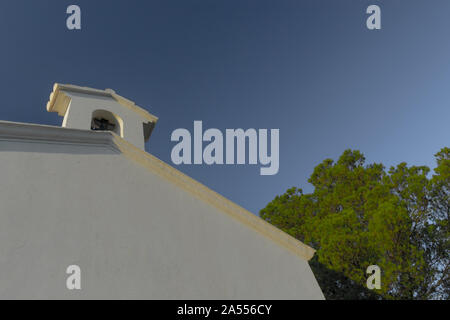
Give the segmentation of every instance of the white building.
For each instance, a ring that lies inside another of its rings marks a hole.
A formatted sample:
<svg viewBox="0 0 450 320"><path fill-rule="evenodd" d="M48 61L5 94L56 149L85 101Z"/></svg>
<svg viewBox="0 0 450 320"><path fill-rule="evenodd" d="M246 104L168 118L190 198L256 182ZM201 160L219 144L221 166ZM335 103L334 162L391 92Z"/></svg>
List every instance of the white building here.
<svg viewBox="0 0 450 320"><path fill-rule="evenodd" d="M216 299L323 299L323 295L308 264L314 250L146 152L144 145L158 119L111 90L98 90L77 86L56 84L46 109L64 117L62 127L0 121L0 298L5 299ZM75 264L81 268L81 290L68 290L66 268Z"/></svg>

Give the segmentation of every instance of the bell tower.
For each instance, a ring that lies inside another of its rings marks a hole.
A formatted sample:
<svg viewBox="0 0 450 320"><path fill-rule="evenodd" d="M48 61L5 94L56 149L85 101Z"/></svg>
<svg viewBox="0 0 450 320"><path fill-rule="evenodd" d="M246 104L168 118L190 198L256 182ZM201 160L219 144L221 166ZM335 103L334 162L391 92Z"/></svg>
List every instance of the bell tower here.
<svg viewBox="0 0 450 320"><path fill-rule="evenodd" d="M63 117L62 127L86 130L103 131L110 131L145 151L145 142L149 140L152 131L158 120L158 118L138 106L133 102L117 94L111 89L100 90L72 85L60 84L56 83L51 94L47 107L47 112L56 112Z"/></svg>

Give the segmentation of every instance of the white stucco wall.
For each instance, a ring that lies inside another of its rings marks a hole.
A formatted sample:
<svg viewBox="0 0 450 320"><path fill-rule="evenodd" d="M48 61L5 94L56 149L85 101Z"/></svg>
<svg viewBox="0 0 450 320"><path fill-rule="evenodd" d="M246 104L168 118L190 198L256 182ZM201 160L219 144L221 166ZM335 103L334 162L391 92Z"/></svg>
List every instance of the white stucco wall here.
<svg viewBox="0 0 450 320"><path fill-rule="evenodd" d="M110 147L61 143L12 141L0 140L0 298L83 299L322 299L323 295L308 265L307 261L208 204L200 201L174 184L131 161ZM69 291L66 287L66 267L73 264L80 265L82 274L82 291Z"/></svg>

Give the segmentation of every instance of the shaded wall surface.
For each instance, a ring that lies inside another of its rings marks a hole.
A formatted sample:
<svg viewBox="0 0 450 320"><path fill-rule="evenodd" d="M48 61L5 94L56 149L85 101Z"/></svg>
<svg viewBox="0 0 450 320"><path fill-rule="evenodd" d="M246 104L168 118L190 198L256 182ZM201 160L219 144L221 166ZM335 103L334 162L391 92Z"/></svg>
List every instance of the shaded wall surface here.
<svg viewBox="0 0 450 320"><path fill-rule="evenodd" d="M175 185L124 157L120 152L106 146L1 140L0 148L0 298L85 299L323 299L322 293L306 260L251 229L212 206L197 199ZM77 264L81 269L81 290L68 290L66 286L66 267Z"/></svg>

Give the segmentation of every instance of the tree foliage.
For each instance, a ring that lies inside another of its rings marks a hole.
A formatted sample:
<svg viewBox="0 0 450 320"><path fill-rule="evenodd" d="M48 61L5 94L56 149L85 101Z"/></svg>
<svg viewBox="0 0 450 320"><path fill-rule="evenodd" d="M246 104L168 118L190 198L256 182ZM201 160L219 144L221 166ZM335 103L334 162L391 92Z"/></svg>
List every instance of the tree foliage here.
<svg viewBox="0 0 450 320"><path fill-rule="evenodd" d="M388 299L449 299L449 269L450 149L445 147L436 156L437 166L432 175L426 166L408 166L405 162L386 170L382 164L366 164L363 154L358 151L346 150L336 162L327 158L315 168L309 180L315 191L305 195L302 190L294 187L272 201L259 213L262 218L317 250L316 255L310 264L326 297L332 299L350 298L355 299L381 298ZM368 265L378 265L382 271L382 288L375 292L366 290L367 270Z"/></svg>

